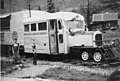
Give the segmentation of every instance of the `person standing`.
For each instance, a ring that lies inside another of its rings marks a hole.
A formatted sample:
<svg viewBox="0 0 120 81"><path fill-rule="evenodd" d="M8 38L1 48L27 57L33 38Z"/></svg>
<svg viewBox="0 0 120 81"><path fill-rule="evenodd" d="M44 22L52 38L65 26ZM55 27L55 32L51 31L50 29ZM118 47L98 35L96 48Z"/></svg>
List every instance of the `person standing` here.
<svg viewBox="0 0 120 81"><path fill-rule="evenodd" d="M14 43L12 47L13 58L14 62L13 60L14 64L16 64L20 63L20 59L19 50L19 43L17 43L17 39L13 39Z"/></svg>
<svg viewBox="0 0 120 81"><path fill-rule="evenodd" d="M36 49L36 45L34 41L33 43L32 49L33 53L33 64L36 65L37 65L37 56Z"/></svg>

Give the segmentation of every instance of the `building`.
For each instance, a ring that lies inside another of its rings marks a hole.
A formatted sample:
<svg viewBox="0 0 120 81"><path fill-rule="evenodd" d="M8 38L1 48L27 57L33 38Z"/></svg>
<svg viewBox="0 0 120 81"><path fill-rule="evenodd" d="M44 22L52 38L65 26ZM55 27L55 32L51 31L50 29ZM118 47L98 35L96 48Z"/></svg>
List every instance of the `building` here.
<svg viewBox="0 0 120 81"><path fill-rule="evenodd" d="M110 29L113 30L117 29L119 27L118 24L119 26L118 13L111 13L105 12L107 13L93 14L92 20L91 29L96 29L94 30L98 29L102 30L106 30Z"/></svg>

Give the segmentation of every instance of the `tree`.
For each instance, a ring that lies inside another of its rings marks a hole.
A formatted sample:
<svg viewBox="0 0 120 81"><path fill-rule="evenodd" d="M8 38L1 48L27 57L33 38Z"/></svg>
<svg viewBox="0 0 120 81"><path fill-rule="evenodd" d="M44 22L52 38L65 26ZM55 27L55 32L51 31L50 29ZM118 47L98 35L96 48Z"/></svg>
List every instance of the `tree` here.
<svg viewBox="0 0 120 81"><path fill-rule="evenodd" d="M58 12L60 10L58 6L57 6L55 10L55 12Z"/></svg>
<svg viewBox="0 0 120 81"><path fill-rule="evenodd" d="M99 0L101 4L102 3L104 6L103 5L104 9L106 9L108 11L114 11L112 12L120 10L120 0Z"/></svg>
<svg viewBox="0 0 120 81"><path fill-rule="evenodd" d="M53 0L47 0L47 6L48 12L53 13L55 12L55 3L54 5Z"/></svg>
<svg viewBox="0 0 120 81"><path fill-rule="evenodd" d="M101 3L100 4L98 0L90 0L89 3L89 15L90 17L89 18L91 22L93 14L100 13L103 9L103 5ZM79 7L79 13L83 15L85 18L86 19L87 19L87 13L88 15L87 11L88 12L87 10L88 6L87 8L88 2L84 4L81 4ZM87 21L88 20L86 20L86 21Z"/></svg>

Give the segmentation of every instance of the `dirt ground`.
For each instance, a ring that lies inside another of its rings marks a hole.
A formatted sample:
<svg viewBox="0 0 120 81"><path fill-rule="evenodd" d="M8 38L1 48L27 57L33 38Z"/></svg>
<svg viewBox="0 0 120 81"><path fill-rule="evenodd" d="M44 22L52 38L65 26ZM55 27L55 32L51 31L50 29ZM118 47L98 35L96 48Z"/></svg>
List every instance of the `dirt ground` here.
<svg viewBox="0 0 120 81"><path fill-rule="evenodd" d="M18 69L12 71L12 72L4 74L3 76L2 74L2 81L17 81L15 80L20 81L105 81L107 78L107 76L103 76L99 75L86 72L79 71L72 69L71 69L64 67L64 65L60 62L52 62L42 61L38 61L38 64L36 66L32 64L32 61L30 61L24 64L27 67L22 68L18 68L20 67L18 66L17 65ZM63 65L61 66L57 66L59 65ZM4 71L6 70L4 69L3 69ZM10 68L13 66L9 67ZM58 65L56 65L57 63ZM8 69L7 67L6 69Z"/></svg>
<svg viewBox="0 0 120 81"><path fill-rule="evenodd" d="M74 70L70 70L66 68L59 67L55 68L51 68L45 71L42 75L39 75L36 77L45 78L43 79L50 78L57 80L72 81L105 81L106 79L106 77L104 77L97 75L93 75L88 73L80 72Z"/></svg>

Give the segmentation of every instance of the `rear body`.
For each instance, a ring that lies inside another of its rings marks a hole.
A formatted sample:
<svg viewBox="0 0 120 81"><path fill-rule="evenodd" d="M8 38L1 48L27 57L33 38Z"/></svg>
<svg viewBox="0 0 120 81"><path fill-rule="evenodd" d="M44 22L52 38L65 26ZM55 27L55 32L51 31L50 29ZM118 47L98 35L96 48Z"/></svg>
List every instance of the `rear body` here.
<svg viewBox="0 0 120 81"><path fill-rule="evenodd" d="M37 53L48 54L52 54L65 53L64 48L63 36L64 34L64 29L61 23L61 20L57 19L59 20L55 19L50 19L52 20L46 20L42 21L34 22L31 23L31 22L24 25L25 32L24 33L24 44L25 52L32 53L32 47L33 41L34 39L36 43L36 47Z"/></svg>

